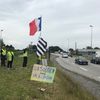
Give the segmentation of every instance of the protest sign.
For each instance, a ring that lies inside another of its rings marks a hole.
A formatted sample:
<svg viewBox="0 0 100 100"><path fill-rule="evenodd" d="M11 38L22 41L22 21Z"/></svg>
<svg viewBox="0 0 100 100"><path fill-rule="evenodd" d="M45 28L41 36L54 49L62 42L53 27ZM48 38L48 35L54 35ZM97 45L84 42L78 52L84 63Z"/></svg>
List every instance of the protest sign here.
<svg viewBox="0 0 100 100"><path fill-rule="evenodd" d="M54 67L45 66L36 64L34 64L32 73L31 78L31 80L38 81L42 82L53 83L54 78L56 70L56 68Z"/></svg>

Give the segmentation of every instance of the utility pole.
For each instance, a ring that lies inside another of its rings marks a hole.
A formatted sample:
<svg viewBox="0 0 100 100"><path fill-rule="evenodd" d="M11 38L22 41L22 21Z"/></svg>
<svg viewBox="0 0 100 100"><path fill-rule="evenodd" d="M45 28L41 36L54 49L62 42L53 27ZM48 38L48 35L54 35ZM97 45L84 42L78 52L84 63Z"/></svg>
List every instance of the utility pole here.
<svg viewBox="0 0 100 100"><path fill-rule="evenodd" d="M90 25L91 31L91 49L93 45L93 25Z"/></svg>
<svg viewBox="0 0 100 100"><path fill-rule="evenodd" d="M68 40L68 45L67 49L68 49L67 51L69 52L69 39Z"/></svg>
<svg viewBox="0 0 100 100"><path fill-rule="evenodd" d="M75 42L75 51L77 48L77 42Z"/></svg>

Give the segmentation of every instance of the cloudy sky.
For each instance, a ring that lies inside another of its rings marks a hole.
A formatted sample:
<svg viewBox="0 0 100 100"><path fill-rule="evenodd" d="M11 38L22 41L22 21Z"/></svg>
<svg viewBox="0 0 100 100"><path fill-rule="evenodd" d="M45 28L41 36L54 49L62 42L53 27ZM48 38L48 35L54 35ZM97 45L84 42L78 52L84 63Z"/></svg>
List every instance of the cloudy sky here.
<svg viewBox="0 0 100 100"><path fill-rule="evenodd" d="M6 44L11 44L15 46L15 48L20 49L24 48L29 45L32 41L34 45L35 44L36 44L38 39L39 33L38 31L35 35L36 36L29 36L29 22L36 18L40 16L42 16L42 36L48 43L48 45L57 45L65 49L70 48L75 48L75 42L77 42L77 48L84 48L91 45L91 27L88 26L93 25L93 47L97 46L100 47L100 0L0 0L0 30L2 30L3 28L2 37L3 39ZM1 34L0 32L0 36L1 38Z"/></svg>

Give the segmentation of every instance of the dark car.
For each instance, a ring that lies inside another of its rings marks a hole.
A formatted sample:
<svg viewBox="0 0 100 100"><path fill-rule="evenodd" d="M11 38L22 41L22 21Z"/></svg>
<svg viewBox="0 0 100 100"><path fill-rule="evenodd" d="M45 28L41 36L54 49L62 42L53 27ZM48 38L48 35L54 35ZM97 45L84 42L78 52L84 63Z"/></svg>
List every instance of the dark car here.
<svg viewBox="0 0 100 100"><path fill-rule="evenodd" d="M88 65L88 62L84 57L80 56L75 59L75 63L82 65Z"/></svg>
<svg viewBox="0 0 100 100"><path fill-rule="evenodd" d="M95 57L91 59L90 62L96 64L100 64L100 57Z"/></svg>

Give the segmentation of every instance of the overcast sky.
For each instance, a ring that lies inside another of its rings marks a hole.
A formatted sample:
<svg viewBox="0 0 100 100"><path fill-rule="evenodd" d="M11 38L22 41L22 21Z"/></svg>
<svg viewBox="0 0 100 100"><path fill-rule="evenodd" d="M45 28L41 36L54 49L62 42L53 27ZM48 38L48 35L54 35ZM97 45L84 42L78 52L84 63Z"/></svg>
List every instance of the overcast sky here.
<svg viewBox="0 0 100 100"><path fill-rule="evenodd" d="M88 26L93 25L93 47L97 46L100 47L100 0L0 0L0 30L4 29L3 30L2 35L3 39L6 44L11 44L15 46L15 48L20 49L24 48L29 45L32 41L34 45L35 44L36 44L38 39L39 33L38 31L34 36L29 37L29 22L36 18L40 16L42 16L42 36L48 43L48 45L57 45L65 49L70 48L75 48L75 42L77 42L77 48L84 48L91 45L91 28Z"/></svg>

